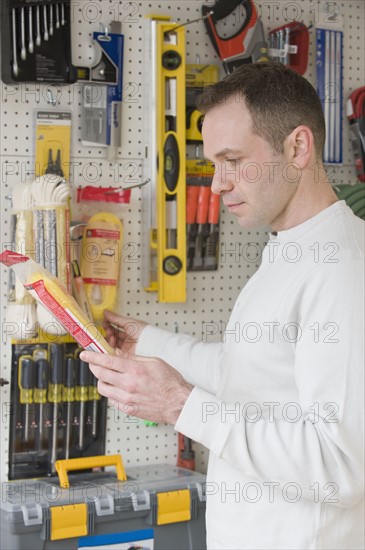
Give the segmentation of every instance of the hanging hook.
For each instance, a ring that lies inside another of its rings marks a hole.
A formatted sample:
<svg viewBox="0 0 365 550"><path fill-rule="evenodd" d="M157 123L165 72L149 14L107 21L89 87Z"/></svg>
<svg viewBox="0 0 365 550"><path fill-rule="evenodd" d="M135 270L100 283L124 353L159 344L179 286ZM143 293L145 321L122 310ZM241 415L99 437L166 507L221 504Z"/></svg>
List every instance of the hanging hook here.
<svg viewBox="0 0 365 550"><path fill-rule="evenodd" d="M57 100L53 94L51 89L48 87L46 91L47 95L47 104L49 104L55 106L57 102Z"/></svg>

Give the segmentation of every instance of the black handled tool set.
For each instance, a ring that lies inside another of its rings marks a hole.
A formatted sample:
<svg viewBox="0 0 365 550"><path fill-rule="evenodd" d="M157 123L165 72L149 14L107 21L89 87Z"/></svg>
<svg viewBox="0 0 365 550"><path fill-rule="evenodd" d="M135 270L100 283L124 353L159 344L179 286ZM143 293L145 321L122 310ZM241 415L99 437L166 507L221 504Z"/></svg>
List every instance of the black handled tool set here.
<svg viewBox="0 0 365 550"><path fill-rule="evenodd" d="M29 478L55 474L55 461L59 459L84 457L103 454L105 450L106 398L100 396L97 390L97 381L89 369L89 365L79 359L80 348L74 343L31 343L13 344L11 393L12 397L10 412L9 479Z"/></svg>
<svg viewBox="0 0 365 550"><path fill-rule="evenodd" d="M29 82L41 82L72 83L76 81L77 73L71 62L71 38L70 33L71 23L70 0L40 0L36 1L12 0L1 2L1 21L2 59L1 78L6 83Z"/></svg>

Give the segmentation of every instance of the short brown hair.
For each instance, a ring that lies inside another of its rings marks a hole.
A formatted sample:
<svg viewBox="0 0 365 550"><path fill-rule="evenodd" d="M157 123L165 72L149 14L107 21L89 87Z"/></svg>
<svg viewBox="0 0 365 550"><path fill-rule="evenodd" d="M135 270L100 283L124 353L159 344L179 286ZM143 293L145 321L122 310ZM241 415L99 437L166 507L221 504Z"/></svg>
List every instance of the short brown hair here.
<svg viewBox="0 0 365 550"><path fill-rule="evenodd" d="M239 99L243 98L252 118L252 131L267 141L275 153L279 154L283 153L283 144L286 137L298 126L305 125L311 129L314 137L314 146L318 157L321 158L325 139L325 123L322 105L314 88L306 79L278 62L264 62L265 63L244 64L219 82L205 87L198 101L198 109L205 113L235 96Z"/></svg>

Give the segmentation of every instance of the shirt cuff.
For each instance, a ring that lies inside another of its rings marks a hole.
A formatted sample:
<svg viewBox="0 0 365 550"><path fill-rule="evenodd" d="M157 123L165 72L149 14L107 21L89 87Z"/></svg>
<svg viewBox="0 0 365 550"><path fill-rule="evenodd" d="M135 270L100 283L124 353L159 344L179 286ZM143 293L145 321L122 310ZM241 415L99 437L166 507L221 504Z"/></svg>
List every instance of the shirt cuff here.
<svg viewBox="0 0 365 550"><path fill-rule="evenodd" d="M170 335L171 333L162 329L155 327L151 325L147 325L142 331L138 338L138 341L136 345L136 355L144 356L149 357L158 357L160 353L161 345L166 340L166 335Z"/></svg>
<svg viewBox="0 0 365 550"><path fill-rule="evenodd" d="M205 446L217 456L221 455L228 439L232 426L231 422L222 422L222 401L212 394L196 386L190 394L184 405L175 425L174 429L195 441Z"/></svg>

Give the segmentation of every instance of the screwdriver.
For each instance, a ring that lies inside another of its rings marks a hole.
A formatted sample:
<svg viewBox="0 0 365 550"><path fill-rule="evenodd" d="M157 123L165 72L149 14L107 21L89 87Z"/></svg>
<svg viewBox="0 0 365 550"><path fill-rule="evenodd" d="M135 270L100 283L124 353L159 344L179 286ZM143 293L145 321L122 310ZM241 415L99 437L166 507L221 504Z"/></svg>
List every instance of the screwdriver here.
<svg viewBox="0 0 365 550"><path fill-rule="evenodd" d="M13 57L12 66L13 74L16 78L17 77L19 73L19 69L17 57L17 16L16 9L12 9L12 41Z"/></svg>
<svg viewBox="0 0 365 550"><path fill-rule="evenodd" d="M52 436L51 459L51 472L55 473L55 463L57 456L57 431L58 409L58 405L62 400L63 376L63 347L59 344L50 344L50 381L48 393L48 401L53 404Z"/></svg>
<svg viewBox="0 0 365 550"><path fill-rule="evenodd" d="M28 9L28 49L29 53L33 53L34 49L33 32L33 17L32 6L29 6Z"/></svg>
<svg viewBox="0 0 365 550"><path fill-rule="evenodd" d="M29 405L33 403L34 378L35 372L34 367L34 363L33 359L29 356L21 356L19 362L19 366L18 379L20 391L20 403L25 406L24 436L24 440L27 442L29 439Z"/></svg>
<svg viewBox="0 0 365 550"><path fill-rule="evenodd" d="M198 202L199 186L195 185L187 185L186 190L186 221L187 245L187 249L188 263L189 267L194 255L195 241L196 234L195 231L195 225Z"/></svg>
<svg viewBox="0 0 365 550"><path fill-rule="evenodd" d="M200 186L199 188L198 203L196 221L199 225L198 226L198 232L195 241L195 249L193 261L193 269L203 269L203 248L204 230L204 226L207 222L208 214L209 203L209 199L211 191L209 186Z"/></svg>
<svg viewBox="0 0 365 550"><path fill-rule="evenodd" d="M188 437L178 432L178 449L177 466L180 467L192 470L195 470L195 453L192 448L192 440Z"/></svg>
<svg viewBox="0 0 365 550"><path fill-rule="evenodd" d="M67 403L66 433L66 445L65 458L68 459L69 457L70 441L71 437L72 415L72 404L75 399L75 383L76 361L75 357L67 357L65 365L65 378L63 388L63 401Z"/></svg>
<svg viewBox="0 0 365 550"><path fill-rule="evenodd" d="M41 450L42 448L43 434L43 407L47 400L47 393L49 374L49 365L48 360L44 358L41 358L36 361L36 376L34 394L34 403L39 404L38 438L38 449Z"/></svg>
<svg viewBox="0 0 365 550"><path fill-rule="evenodd" d="M211 192L209 204L208 221L210 225L210 230L206 242L205 254L204 263L204 268L209 269L215 269L217 262L218 229L220 208L220 196Z"/></svg>
<svg viewBox="0 0 365 550"><path fill-rule="evenodd" d="M89 393L88 397L89 401L92 401L92 418L91 422L92 426L92 435L94 439L96 437L97 429L97 409L98 401L101 397L97 389L98 380L93 373L90 372L90 378Z"/></svg>
<svg viewBox="0 0 365 550"><path fill-rule="evenodd" d="M78 384L76 387L76 401L80 401L79 418L79 446L82 450L84 446L85 422L85 415L86 401L88 400L89 372L89 364L79 359L80 363L78 370Z"/></svg>

